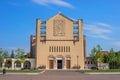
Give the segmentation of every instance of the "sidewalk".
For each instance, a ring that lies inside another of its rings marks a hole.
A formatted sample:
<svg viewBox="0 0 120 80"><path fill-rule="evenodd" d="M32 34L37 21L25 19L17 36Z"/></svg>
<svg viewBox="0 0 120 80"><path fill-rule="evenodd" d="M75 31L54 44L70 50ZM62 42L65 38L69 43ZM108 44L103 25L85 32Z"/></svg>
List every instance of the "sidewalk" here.
<svg viewBox="0 0 120 80"><path fill-rule="evenodd" d="M40 71L42 72L38 72L34 73L36 72L31 73L23 72L16 72L18 73L12 72L7 72L6 75L8 74L17 75L38 75L44 73L46 71ZM0 75L4 73L0 72Z"/></svg>
<svg viewBox="0 0 120 80"><path fill-rule="evenodd" d="M120 74L120 72L85 72L85 74Z"/></svg>

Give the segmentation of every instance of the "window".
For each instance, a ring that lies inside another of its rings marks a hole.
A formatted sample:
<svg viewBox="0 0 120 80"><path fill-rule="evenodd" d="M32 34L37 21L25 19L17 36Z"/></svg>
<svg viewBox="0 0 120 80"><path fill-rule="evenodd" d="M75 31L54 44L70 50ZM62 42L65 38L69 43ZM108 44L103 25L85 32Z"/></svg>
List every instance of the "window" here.
<svg viewBox="0 0 120 80"><path fill-rule="evenodd" d="M49 48L49 52L51 52L51 45Z"/></svg>
<svg viewBox="0 0 120 80"><path fill-rule="evenodd" d="M68 49L69 49L69 53L70 51L70 45Z"/></svg>
<svg viewBox="0 0 120 80"><path fill-rule="evenodd" d="M58 45L57 47L57 53L58 51Z"/></svg>
<svg viewBox="0 0 120 80"><path fill-rule="evenodd" d="M63 52L63 46L61 46L61 52Z"/></svg>
<svg viewBox="0 0 120 80"><path fill-rule="evenodd" d="M59 45L59 52L61 52L61 47Z"/></svg>
<svg viewBox="0 0 120 80"><path fill-rule="evenodd" d="M65 45L64 48L64 53L66 49L65 50Z"/></svg>
<svg viewBox="0 0 120 80"><path fill-rule="evenodd" d="M53 45L52 47L52 53L53 51Z"/></svg>
<svg viewBox="0 0 120 80"><path fill-rule="evenodd" d="M70 46L50 46L49 48L49 52L70 52Z"/></svg>
<svg viewBox="0 0 120 80"><path fill-rule="evenodd" d="M68 46L66 46L66 52L68 52Z"/></svg>
<svg viewBox="0 0 120 80"><path fill-rule="evenodd" d="M56 52L57 50L56 51L56 46L54 46L54 51L52 52Z"/></svg>

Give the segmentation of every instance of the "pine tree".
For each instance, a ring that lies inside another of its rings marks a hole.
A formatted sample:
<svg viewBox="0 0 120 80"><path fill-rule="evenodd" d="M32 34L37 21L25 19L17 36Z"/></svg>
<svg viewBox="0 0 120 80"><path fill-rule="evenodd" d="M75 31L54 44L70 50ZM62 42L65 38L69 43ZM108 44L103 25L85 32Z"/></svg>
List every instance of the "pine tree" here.
<svg viewBox="0 0 120 80"><path fill-rule="evenodd" d="M11 58L15 58L14 51L13 49L11 52Z"/></svg>

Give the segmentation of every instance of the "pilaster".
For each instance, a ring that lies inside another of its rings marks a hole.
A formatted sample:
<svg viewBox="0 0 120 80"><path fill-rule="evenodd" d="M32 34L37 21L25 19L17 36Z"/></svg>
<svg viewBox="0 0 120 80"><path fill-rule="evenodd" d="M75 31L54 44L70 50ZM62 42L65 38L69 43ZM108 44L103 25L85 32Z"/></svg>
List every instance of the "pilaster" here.
<svg viewBox="0 0 120 80"><path fill-rule="evenodd" d="M38 63L39 58L38 60L39 56L39 54L38 56L40 49L39 47L40 43L40 31L41 25L41 21L42 20L38 19L36 21L36 68L39 66Z"/></svg>

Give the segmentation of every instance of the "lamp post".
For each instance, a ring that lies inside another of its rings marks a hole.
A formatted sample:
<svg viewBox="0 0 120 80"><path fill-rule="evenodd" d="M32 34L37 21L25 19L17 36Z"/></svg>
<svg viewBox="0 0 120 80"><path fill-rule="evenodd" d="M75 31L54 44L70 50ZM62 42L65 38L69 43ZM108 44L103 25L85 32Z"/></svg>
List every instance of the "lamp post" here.
<svg viewBox="0 0 120 80"><path fill-rule="evenodd" d="M77 54L77 70L78 68L78 60L79 56Z"/></svg>

